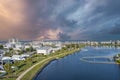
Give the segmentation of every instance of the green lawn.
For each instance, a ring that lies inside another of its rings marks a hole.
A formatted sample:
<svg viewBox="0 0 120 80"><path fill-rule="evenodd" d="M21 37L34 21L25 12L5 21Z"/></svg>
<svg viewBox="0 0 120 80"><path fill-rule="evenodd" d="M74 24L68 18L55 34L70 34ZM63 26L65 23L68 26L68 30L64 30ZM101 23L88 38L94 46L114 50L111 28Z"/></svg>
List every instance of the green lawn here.
<svg viewBox="0 0 120 80"><path fill-rule="evenodd" d="M9 73L3 77L0 78L0 80L17 80L15 79L28 69L32 66L36 64L38 64L37 66L36 66L26 74L24 75L26 76L23 76L22 80L32 80L32 79L37 73L39 71L47 64L52 60L64 57L65 56L73 53L77 51L80 50L81 47L84 47L84 45L79 45L79 50L77 46L77 49L75 44L74 46L73 44L71 45L67 45L67 47L62 48L62 49L57 51L54 53L48 54L50 55L45 55L35 54L30 58L26 59L25 61L21 61L17 62L14 64L12 64L12 66L16 66L19 68L13 71L14 72ZM41 63L39 64L37 63Z"/></svg>
<svg viewBox="0 0 120 80"><path fill-rule="evenodd" d="M13 72L8 74L3 77L0 77L0 80L15 80L21 73L22 75L22 71L23 72L30 67L40 61L46 58L47 57L43 55L39 55L35 54L31 57L33 58L29 58L24 61L19 61L17 62L16 60L15 64L10 65L12 66L16 66L19 68Z"/></svg>
<svg viewBox="0 0 120 80"><path fill-rule="evenodd" d="M79 50L77 49L69 51L59 54L55 54L57 55L47 57L45 61L41 63L36 66L25 75L23 77L21 80L32 80L35 75L47 64L51 61L57 58L61 58L73 53Z"/></svg>

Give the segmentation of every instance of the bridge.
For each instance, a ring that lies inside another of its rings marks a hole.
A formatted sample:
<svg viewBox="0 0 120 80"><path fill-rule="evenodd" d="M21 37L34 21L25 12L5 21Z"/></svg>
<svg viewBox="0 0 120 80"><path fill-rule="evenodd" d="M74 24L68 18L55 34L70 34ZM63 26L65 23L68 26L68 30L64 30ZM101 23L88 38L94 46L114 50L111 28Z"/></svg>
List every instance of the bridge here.
<svg viewBox="0 0 120 80"><path fill-rule="evenodd" d="M89 57L84 57L80 58L81 61L86 62L92 63L96 63L101 64L99 63L104 64L118 64L113 61L113 57L109 56L93 56L95 57L87 56ZM89 59L98 59L99 58L108 59L110 61L96 61L94 60L95 61L86 60Z"/></svg>

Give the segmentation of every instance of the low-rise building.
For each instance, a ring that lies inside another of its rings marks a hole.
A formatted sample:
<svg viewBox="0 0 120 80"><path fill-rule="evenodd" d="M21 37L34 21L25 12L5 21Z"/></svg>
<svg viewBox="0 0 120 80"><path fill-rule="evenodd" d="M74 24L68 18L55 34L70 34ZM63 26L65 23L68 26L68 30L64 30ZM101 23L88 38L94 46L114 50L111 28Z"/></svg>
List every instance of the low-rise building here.
<svg viewBox="0 0 120 80"><path fill-rule="evenodd" d="M16 61L16 60L20 61L18 60L24 60L26 59L20 56L22 55L13 55L12 58L12 60Z"/></svg>
<svg viewBox="0 0 120 80"><path fill-rule="evenodd" d="M52 51L53 53L58 50L62 49L62 47L54 47L56 48L52 48Z"/></svg>
<svg viewBox="0 0 120 80"><path fill-rule="evenodd" d="M0 50L0 61L5 53L5 51L4 50Z"/></svg>
<svg viewBox="0 0 120 80"><path fill-rule="evenodd" d="M2 58L5 52L2 50L0 50L0 63L2 63Z"/></svg>
<svg viewBox="0 0 120 80"><path fill-rule="evenodd" d="M32 46L29 44L25 44L24 47L24 49L30 48Z"/></svg>
<svg viewBox="0 0 120 80"><path fill-rule="evenodd" d="M2 57L2 62L3 64L10 63L14 63L14 62L11 57L4 56L6 57Z"/></svg>
<svg viewBox="0 0 120 80"><path fill-rule="evenodd" d="M10 39L9 38L8 44L7 42L4 46L4 48L8 49L13 48L15 50L21 50L23 47L21 43L21 42L18 41L18 39L14 38Z"/></svg>
<svg viewBox="0 0 120 80"><path fill-rule="evenodd" d="M32 54L21 54L22 59L23 58L26 58L31 57Z"/></svg>
<svg viewBox="0 0 120 80"><path fill-rule="evenodd" d="M46 55L51 53L52 49L51 47L42 47L37 49L37 54L42 54Z"/></svg>

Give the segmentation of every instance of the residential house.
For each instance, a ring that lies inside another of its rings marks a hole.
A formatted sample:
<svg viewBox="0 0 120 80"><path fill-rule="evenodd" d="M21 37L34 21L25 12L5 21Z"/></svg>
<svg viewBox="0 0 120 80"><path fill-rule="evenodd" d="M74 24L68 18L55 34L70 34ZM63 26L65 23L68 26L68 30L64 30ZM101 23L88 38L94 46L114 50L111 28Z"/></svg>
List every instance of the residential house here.
<svg viewBox="0 0 120 80"><path fill-rule="evenodd" d="M12 60L16 61L19 60L17 61L21 60L25 60L26 59L20 56L22 55L13 55L12 58Z"/></svg>
<svg viewBox="0 0 120 80"><path fill-rule="evenodd" d="M10 63L14 63L14 62L11 57L4 56L6 57L2 57L2 62L3 64Z"/></svg>

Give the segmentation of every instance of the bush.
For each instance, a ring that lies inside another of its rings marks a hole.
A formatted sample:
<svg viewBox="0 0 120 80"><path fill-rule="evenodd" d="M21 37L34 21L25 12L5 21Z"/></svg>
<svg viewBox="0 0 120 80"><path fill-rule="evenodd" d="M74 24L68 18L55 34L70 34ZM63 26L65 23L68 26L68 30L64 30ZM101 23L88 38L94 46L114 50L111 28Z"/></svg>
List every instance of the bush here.
<svg viewBox="0 0 120 80"><path fill-rule="evenodd" d="M7 62L4 66L5 71L9 74L13 72L11 68L12 64L8 63Z"/></svg>

